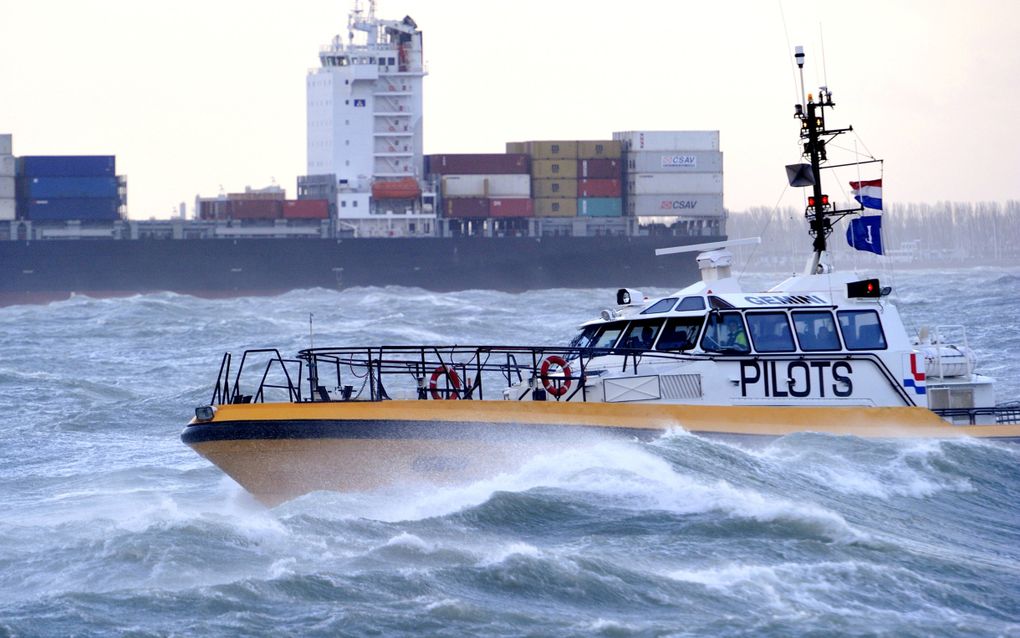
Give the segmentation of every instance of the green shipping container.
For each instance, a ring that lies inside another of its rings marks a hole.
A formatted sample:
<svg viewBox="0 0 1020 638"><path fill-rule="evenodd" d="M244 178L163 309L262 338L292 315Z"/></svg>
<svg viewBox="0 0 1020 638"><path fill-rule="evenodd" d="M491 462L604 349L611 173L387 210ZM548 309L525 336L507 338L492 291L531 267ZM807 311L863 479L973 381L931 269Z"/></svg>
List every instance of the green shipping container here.
<svg viewBox="0 0 1020 638"><path fill-rule="evenodd" d="M622 216L623 209L622 198L578 198L578 215L589 217L615 217Z"/></svg>

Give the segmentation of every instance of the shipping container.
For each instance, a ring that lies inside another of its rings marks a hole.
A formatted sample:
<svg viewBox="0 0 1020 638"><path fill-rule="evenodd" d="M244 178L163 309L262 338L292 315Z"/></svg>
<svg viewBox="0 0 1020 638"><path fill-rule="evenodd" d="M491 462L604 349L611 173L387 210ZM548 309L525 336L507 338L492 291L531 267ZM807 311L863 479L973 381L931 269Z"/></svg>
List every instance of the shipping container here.
<svg viewBox="0 0 1020 638"><path fill-rule="evenodd" d="M13 199L21 194L17 192L16 185L15 177L0 177L0 199Z"/></svg>
<svg viewBox="0 0 1020 638"><path fill-rule="evenodd" d="M239 200L231 200L230 215L232 219L240 220L269 219L278 219L282 217L283 201L274 199L241 199Z"/></svg>
<svg viewBox="0 0 1020 638"><path fill-rule="evenodd" d="M119 205L119 199L88 198L76 199L71 198L55 199L25 200L22 216L33 221L68 221L72 220L91 221L113 221L119 219L118 209Z"/></svg>
<svg viewBox="0 0 1020 638"><path fill-rule="evenodd" d="M621 141L625 152L630 151L719 151L719 131L625 131L613 133L613 139Z"/></svg>
<svg viewBox="0 0 1020 638"><path fill-rule="evenodd" d="M628 175L627 182L628 195L655 195L681 193L714 194L723 194L723 176L719 173L640 173Z"/></svg>
<svg viewBox="0 0 1020 638"><path fill-rule="evenodd" d="M417 199L421 194L421 189L417 180L412 177L407 177L394 180L385 181L379 180L374 181L372 185L372 197L377 200L410 199Z"/></svg>
<svg viewBox="0 0 1020 638"><path fill-rule="evenodd" d="M582 159L578 161L578 177L590 179L620 179L622 174L622 160L618 159Z"/></svg>
<svg viewBox="0 0 1020 638"><path fill-rule="evenodd" d="M528 155L534 160L550 160L557 159L576 160L578 157L578 141L530 141L526 143Z"/></svg>
<svg viewBox="0 0 1020 638"><path fill-rule="evenodd" d="M720 217L724 214L723 205L723 195L714 194L678 194L674 195L629 195L626 202L626 211L628 216L675 216L698 217Z"/></svg>
<svg viewBox="0 0 1020 638"><path fill-rule="evenodd" d="M495 218L520 217L532 217L534 213L533 201L528 198L494 198L490 200L490 215Z"/></svg>
<svg viewBox="0 0 1020 638"><path fill-rule="evenodd" d="M534 178L541 179L577 179L577 160L553 160L545 159L543 160L533 160L531 173Z"/></svg>
<svg viewBox="0 0 1020 638"><path fill-rule="evenodd" d="M427 174L529 174L529 157L525 154L444 154L426 156L425 167Z"/></svg>
<svg viewBox="0 0 1020 638"><path fill-rule="evenodd" d="M329 215L329 202L326 200L304 199L306 200L286 200L283 204L283 217L286 219L328 219Z"/></svg>
<svg viewBox="0 0 1020 638"><path fill-rule="evenodd" d="M257 190L247 190L243 192L227 194L227 199L234 201L282 201L286 199L286 194L284 189L275 189Z"/></svg>
<svg viewBox="0 0 1020 638"><path fill-rule="evenodd" d="M13 151L12 148L12 134L0 134L0 156L12 155Z"/></svg>
<svg viewBox="0 0 1020 638"><path fill-rule="evenodd" d="M19 197L26 199L88 198L116 198L118 194L118 179L114 177L24 177L20 179Z"/></svg>
<svg viewBox="0 0 1020 638"><path fill-rule="evenodd" d="M527 142L506 142L506 154L527 154Z"/></svg>
<svg viewBox="0 0 1020 638"><path fill-rule="evenodd" d="M578 180L577 193L577 198L619 198L622 194L622 187L621 180L617 179L583 179Z"/></svg>
<svg viewBox="0 0 1020 638"><path fill-rule="evenodd" d="M530 197L531 191L531 180L528 174L508 174L506 175L443 175L441 183L441 193L447 197Z"/></svg>
<svg viewBox="0 0 1020 638"><path fill-rule="evenodd" d="M23 156L19 158L20 175L28 177L110 176L115 176L115 156Z"/></svg>
<svg viewBox="0 0 1020 638"><path fill-rule="evenodd" d="M618 217L623 215L623 200L619 197L595 197L591 198L578 198L578 215L589 217Z"/></svg>
<svg viewBox="0 0 1020 638"><path fill-rule="evenodd" d="M534 202L535 216L542 217L573 217L577 215L577 198L536 198Z"/></svg>
<svg viewBox="0 0 1020 638"><path fill-rule="evenodd" d="M622 154L622 143L618 140L598 140L594 141L578 141L578 159L582 160L589 159L620 159Z"/></svg>
<svg viewBox="0 0 1020 638"><path fill-rule="evenodd" d="M532 192L534 197L576 197L578 184L576 179L534 179L532 182Z"/></svg>
<svg viewBox="0 0 1020 638"><path fill-rule="evenodd" d="M489 216L490 207L488 199L483 197L464 197L460 198L447 198L443 200L443 209L447 218L485 218Z"/></svg>
<svg viewBox="0 0 1020 638"><path fill-rule="evenodd" d="M0 177L14 177L16 174L16 163L15 158L11 155L0 154Z"/></svg>
<svg viewBox="0 0 1020 638"><path fill-rule="evenodd" d="M625 164L629 173L723 173L723 153L718 151L692 151L676 152L654 151L632 151L625 154Z"/></svg>
<svg viewBox="0 0 1020 638"><path fill-rule="evenodd" d="M7 198L0 198L0 221L6 221L15 220L17 208L15 199Z"/></svg>
<svg viewBox="0 0 1020 638"><path fill-rule="evenodd" d="M213 220L227 220L231 218L232 202L224 198L222 199L200 199L197 204L198 212L198 218L202 220L212 221Z"/></svg>

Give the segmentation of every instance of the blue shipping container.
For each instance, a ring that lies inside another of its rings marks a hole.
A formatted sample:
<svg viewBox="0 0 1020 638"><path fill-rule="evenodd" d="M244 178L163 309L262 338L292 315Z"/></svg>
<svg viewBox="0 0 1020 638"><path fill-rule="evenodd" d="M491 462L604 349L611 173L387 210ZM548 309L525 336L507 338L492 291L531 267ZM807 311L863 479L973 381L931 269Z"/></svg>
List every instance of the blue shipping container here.
<svg viewBox="0 0 1020 638"><path fill-rule="evenodd" d="M18 162L19 175L27 177L58 177L81 176L115 176L115 156L21 156Z"/></svg>
<svg viewBox="0 0 1020 638"><path fill-rule="evenodd" d="M590 217L609 217L622 216L622 198L578 198L578 215Z"/></svg>
<svg viewBox="0 0 1020 638"><path fill-rule="evenodd" d="M23 199L51 199L74 198L118 198L118 182L116 177L25 177L19 180L19 197Z"/></svg>
<svg viewBox="0 0 1020 638"><path fill-rule="evenodd" d="M113 221L119 219L118 209L119 200L115 198L67 198L63 199L35 199L26 201L20 215L32 221L67 221L71 220L94 221Z"/></svg>

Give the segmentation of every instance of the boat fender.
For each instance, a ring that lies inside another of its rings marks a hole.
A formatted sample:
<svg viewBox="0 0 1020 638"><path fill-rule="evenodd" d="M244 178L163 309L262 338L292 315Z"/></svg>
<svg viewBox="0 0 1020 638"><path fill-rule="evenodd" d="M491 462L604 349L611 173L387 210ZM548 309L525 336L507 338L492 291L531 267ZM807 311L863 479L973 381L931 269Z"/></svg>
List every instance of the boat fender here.
<svg viewBox="0 0 1020 638"><path fill-rule="evenodd" d="M558 397L565 395L569 390L571 383L570 377L572 373L567 362L563 357L556 355L549 355L543 362L540 369L540 377L547 392L553 396ZM564 377L562 384L557 383L554 379L549 377L549 370L552 365L559 366Z"/></svg>
<svg viewBox="0 0 1020 638"><path fill-rule="evenodd" d="M430 392L433 399L438 400L446 399L451 400L455 400L459 399L459 392L461 388L461 383L458 374L451 366L439 365L433 372L430 379L429 386ZM440 378L445 376L448 381L448 388L444 390L438 389L438 382Z"/></svg>

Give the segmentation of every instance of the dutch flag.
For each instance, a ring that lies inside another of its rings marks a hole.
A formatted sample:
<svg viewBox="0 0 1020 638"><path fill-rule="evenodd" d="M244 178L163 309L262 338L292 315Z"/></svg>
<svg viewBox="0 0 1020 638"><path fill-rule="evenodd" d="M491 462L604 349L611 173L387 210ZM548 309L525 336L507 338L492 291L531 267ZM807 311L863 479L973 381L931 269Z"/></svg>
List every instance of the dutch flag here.
<svg viewBox="0 0 1020 638"><path fill-rule="evenodd" d="M850 182L854 199L865 208L882 210L882 178L872 180Z"/></svg>

